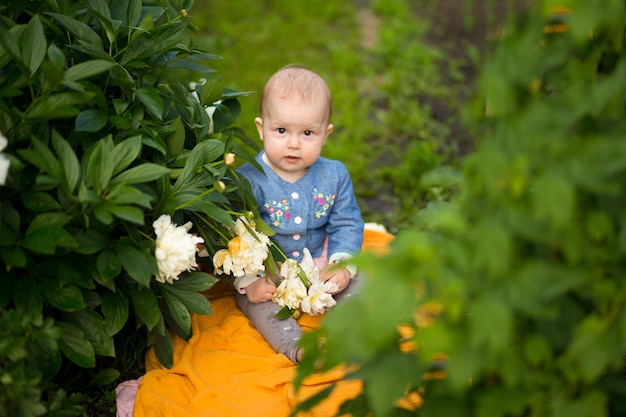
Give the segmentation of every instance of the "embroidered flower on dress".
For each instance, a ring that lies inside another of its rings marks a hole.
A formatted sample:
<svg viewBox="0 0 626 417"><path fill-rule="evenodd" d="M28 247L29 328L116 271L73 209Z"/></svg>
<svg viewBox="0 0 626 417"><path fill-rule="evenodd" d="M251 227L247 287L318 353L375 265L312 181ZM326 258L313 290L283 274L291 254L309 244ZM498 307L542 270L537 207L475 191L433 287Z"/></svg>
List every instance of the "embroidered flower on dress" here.
<svg viewBox="0 0 626 417"><path fill-rule="evenodd" d="M196 255L199 248L198 245L204 242L202 238L188 233L192 226L191 221L182 226L176 226L171 220L171 216L163 214L153 222L153 226L156 236L156 242L155 255L159 271L156 280L162 283L167 282L171 285L183 271L190 271L197 268Z"/></svg>
<svg viewBox="0 0 626 417"><path fill-rule="evenodd" d="M291 217L289 202L288 198L283 198L278 201L267 202L263 205L267 210L269 214L270 219L270 223L275 227L284 228L286 224L286 221L290 219Z"/></svg>
<svg viewBox="0 0 626 417"><path fill-rule="evenodd" d="M237 277L252 275L265 270L264 262L268 255L270 241L269 237L255 230L248 223L244 216L237 219L234 225L236 236L228 242L228 249L221 249L214 254L213 263L217 274L227 273Z"/></svg>
<svg viewBox="0 0 626 417"><path fill-rule="evenodd" d="M316 218L320 218L327 215L329 210L334 203L336 198L336 194L325 195L317 190L317 188L314 188L313 193L314 211Z"/></svg>

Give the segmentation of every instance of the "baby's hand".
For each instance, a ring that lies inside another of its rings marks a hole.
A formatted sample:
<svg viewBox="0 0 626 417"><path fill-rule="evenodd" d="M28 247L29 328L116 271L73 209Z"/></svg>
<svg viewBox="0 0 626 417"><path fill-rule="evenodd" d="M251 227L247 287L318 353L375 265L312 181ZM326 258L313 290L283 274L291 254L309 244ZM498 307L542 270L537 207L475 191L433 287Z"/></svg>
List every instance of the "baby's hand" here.
<svg viewBox="0 0 626 417"><path fill-rule="evenodd" d="M342 267L331 266L326 268L322 273L320 277L321 281L327 281L335 283L338 287L337 291L331 292L331 294L335 294L339 293L345 289L348 285L350 281L351 277L350 273L346 268Z"/></svg>
<svg viewBox="0 0 626 417"><path fill-rule="evenodd" d="M254 281L245 288L247 297L250 302L255 304L272 300L272 295L276 290L276 286L272 280L264 277L263 277Z"/></svg>

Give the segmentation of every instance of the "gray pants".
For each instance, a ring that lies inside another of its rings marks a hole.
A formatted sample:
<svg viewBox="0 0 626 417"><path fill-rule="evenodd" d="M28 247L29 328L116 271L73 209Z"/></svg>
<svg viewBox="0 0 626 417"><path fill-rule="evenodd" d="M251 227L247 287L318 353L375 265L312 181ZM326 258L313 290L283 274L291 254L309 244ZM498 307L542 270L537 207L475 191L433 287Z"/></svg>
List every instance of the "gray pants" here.
<svg viewBox="0 0 626 417"><path fill-rule="evenodd" d="M297 362L296 357L298 349L297 342L302 334L302 330L297 322L294 318L290 317L286 319L279 319L274 316L283 308L272 301L257 303L251 303L245 294L236 293L236 304L240 309L249 319L253 325L271 346L275 350L279 353L285 354L293 363ZM363 280L357 276L351 279L347 287L340 293L333 296L337 302L345 298L348 298L357 293L362 284Z"/></svg>

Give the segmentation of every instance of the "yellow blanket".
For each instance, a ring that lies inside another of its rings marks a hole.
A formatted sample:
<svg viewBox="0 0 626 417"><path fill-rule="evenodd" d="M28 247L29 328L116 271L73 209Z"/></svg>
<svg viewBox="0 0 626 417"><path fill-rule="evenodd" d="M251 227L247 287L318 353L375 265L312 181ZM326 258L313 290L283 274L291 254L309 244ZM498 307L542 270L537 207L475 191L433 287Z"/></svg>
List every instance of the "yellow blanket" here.
<svg viewBox="0 0 626 417"><path fill-rule="evenodd" d="M151 350L146 357L147 372L142 379L135 400L133 417L239 417L286 417L296 404L334 382L339 383L329 398L311 411L298 416L327 416L336 415L340 404L345 400L357 396L362 387L359 381L342 379L342 370L338 369L322 374L314 375L305 380L296 396L293 390L292 382L297 367L283 355L275 352L255 329L236 306L232 290L220 286L208 292L214 314L210 315L194 315L192 320L193 336L186 342L180 338L174 337L174 366L170 369L162 368ZM363 250L383 251L394 237L385 232L365 229ZM298 320L305 331L317 327L321 318L304 315Z"/></svg>

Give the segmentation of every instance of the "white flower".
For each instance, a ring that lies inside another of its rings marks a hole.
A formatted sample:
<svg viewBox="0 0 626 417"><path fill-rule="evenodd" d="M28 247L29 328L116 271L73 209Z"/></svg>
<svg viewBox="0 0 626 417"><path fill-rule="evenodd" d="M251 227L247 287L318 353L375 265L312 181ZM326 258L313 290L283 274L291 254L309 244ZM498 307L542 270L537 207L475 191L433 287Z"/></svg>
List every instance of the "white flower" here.
<svg viewBox="0 0 626 417"><path fill-rule="evenodd" d="M190 271L197 268L196 255L198 249L197 245L204 242L202 238L188 233L192 226L191 221L182 226L176 226L171 220L169 215L163 214L153 224L156 236L156 244L155 255L159 272L155 279L162 283L167 282L173 285L173 281L178 279L178 275L184 271Z"/></svg>
<svg viewBox="0 0 626 417"><path fill-rule="evenodd" d="M307 294L307 288L301 279L298 274L299 269L296 260L287 259L281 266L280 274L283 279L278 286L276 291L273 295L273 301L282 307L287 307L292 310L299 309L301 302Z"/></svg>
<svg viewBox="0 0 626 417"><path fill-rule="evenodd" d="M10 160L4 155L0 152L0 185L5 185L9 169L10 164ZM8 141L6 137L0 133L0 151L5 149L8 144Z"/></svg>
<svg viewBox="0 0 626 417"><path fill-rule="evenodd" d="M314 316L323 313L328 309L334 306L337 303L330 293L338 290L337 284L327 281L324 282L319 280L312 283L311 287L308 289L308 293L301 303L301 310L304 312Z"/></svg>
<svg viewBox="0 0 626 417"><path fill-rule="evenodd" d="M265 270L264 262L268 255L270 241L269 237L253 229L244 217L240 217L235 223L235 229L236 237L232 239L228 242L228 249L221 249L214 254L213 261L215 269L215 273L219 274L226 273L231 274L235 277L241 277L251 275ZM254 234L250 233L251 229Z"/></svg>
<svg viewBox="0 0 626 417"><path fill-rule="evenodd" d="M216 109L216 104L221 104L223 101L219 100L210 105L205 107L205 110L210 120L208 132L210 134L214 132L214 113ZM199 83L193 82L193 81L189 83L189 87L192 91L195 98L200 102L200 96L197 87L202 87L207 82L207 78L200 78Z"/></svg>

